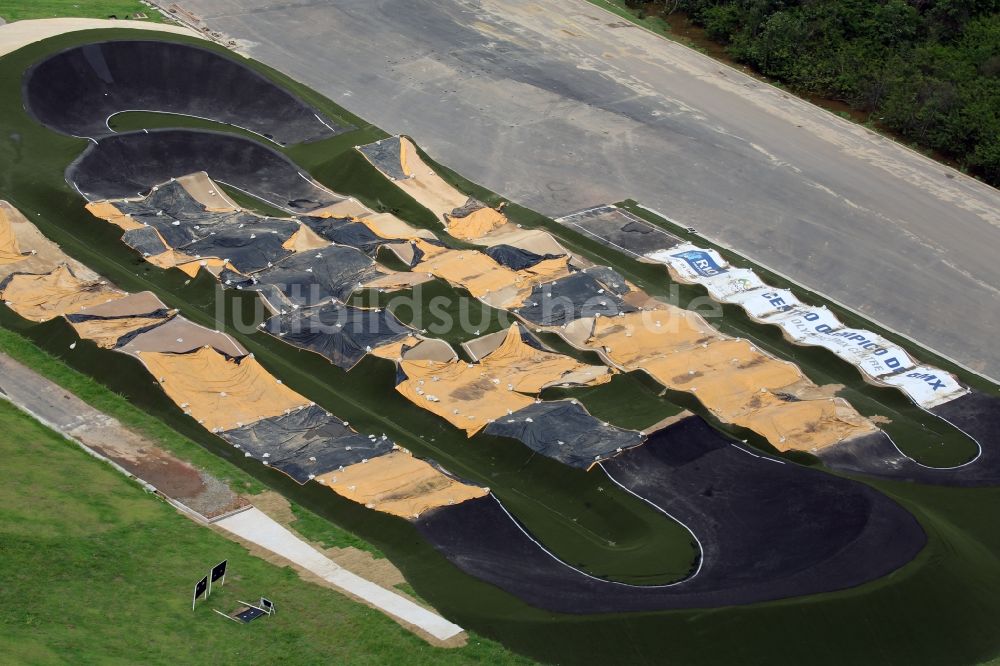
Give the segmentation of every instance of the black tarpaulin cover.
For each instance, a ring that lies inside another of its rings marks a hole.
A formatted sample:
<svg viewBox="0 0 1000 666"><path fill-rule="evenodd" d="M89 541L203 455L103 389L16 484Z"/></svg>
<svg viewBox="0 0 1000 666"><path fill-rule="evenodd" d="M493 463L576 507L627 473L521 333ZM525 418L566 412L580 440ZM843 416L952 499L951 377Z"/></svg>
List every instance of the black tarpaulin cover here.
<svg viewBox="0 0 1000 666"><path fill-rule="evenodd" d="M609 269L607 273L598 273L602 277L608 279L612 284L607 284L588 272L579 272L551 282L535 286L524 304L514 310L516 314L533 323L548 326L560 326L582 318L598 316L610 316L637 311L637 308L623 301L619 294L623 286L628 291L625 280Z"/></svg>
<svg viewBox="0 0 1000 666"><path fill-rule="evenodd" d="M265 419L250 425L220 433L224 439L252 456L287 474L300 483L305 483L312 477L385 454L393 449L393 443L386 439L361 435L319 406L314 405L287 415Z"/></svg>
<svg viewBox="0 0 1000 666"><path fill-rule="evenodd" d="M604 423L592 416L579 404L572 400L534 403L486 426L485 433L520 440L534 451L572 466L587 469L599 461L616 455L626 449L641 445L644 441L644 436L638 432L619 428Z"/></svg>
<svg viewBox="0 0 1000 666"><path fill-rule="evenodd" d="M275 310L282 311L287 306L309 307L334 300L344 301L365 282L372 280L380 275L372 259L360 251L350 247L333 245L320 250L303 252L293 255L273 267L258 274L256 283L245 287L259 291Z"/></svg>
<svg viewBox="0 0 1000 666"><path fill-rule="evenodd" d="M499 244L485 249L484 253L491 257L494 261L515 271L527 269L535 265L544 260L557 258L560 255L548 254L541 255L526 250L503 244Z"/></svg>
<svg viewBox="0 0 1000 666"><path fill-rule="evenodd" d="M405 338L412 332L386 309L368 310L347 306L337 303L327 303L316 307L296 310L272 317L265 324L266 331L281 338L287 343L318 353L341 368L350 369L373 349Z"/></svg>
<svg viewBox="0 0 1000 666"><path fill-rule="evenodd" d="M380 246L393 242L400 242L383 238L371 231L368 227L361 223L339 218L329 218L305 217L301 221L312 230L322 237L335 243L356 248L370 256L374 256Z"/></svg>

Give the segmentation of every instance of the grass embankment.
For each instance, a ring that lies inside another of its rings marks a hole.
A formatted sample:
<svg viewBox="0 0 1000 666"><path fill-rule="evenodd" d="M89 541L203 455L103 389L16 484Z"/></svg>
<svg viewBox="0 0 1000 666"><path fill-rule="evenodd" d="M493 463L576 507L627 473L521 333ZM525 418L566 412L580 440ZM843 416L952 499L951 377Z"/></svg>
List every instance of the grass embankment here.
<svg viewBox="0 0 1000 666"><path fill-rule="evenodd" d="M26 416L4 401L0 401L0 457L4 459L5 481L0 487L0 653L5 663L39 664L54 663L295 663L406 664L529 663L495 643L475 636L461 650L436 649L376 611L323 587L304 582L290 569L280 568L250 555L243 547L191 521L109 467ZM230 612L240 600L253 601L263 594L275 601L279 612L245 627L219 616L212 609ZM192 612L190 606L192 586L212 565L226 558L230 564L226 582Z"/></svg>
<svg viewBox="0 0 1000 666"><path fill-rule="evenodd" d="M0 17L9 22L21 20L63 17L95 18L106 19L113 16L119 19L132 18L137 13L144 13L147 18L142 20L156 22L164 22L163 15L136 0L0 0Z"/></svg>

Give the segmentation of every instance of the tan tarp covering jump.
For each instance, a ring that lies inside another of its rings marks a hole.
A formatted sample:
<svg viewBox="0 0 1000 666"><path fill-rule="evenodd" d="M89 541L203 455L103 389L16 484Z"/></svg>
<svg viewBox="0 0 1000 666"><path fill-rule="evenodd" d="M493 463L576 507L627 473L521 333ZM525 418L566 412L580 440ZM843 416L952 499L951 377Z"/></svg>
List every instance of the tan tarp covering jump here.
<svg viewBox="0 0 1000 666"><path fill-rule="evenodd" d="M452 505L484 496L490 491L486 488L464 484L444 474L428 463L418 459L404 451L394 451L365 462L352 465L341 470L318 476L318 481L340 495L372 509L408 519L412 519L431 509Z"/></svg>
<svg viewBox="0 0 1000 666"><path fill-rule="evenodd" d="M211 348L202 348L197 351L185 354L142 352L138 357L172 400L207 429L216 432L232 429L310 405L308 400L286 387L271 375L250 355L237 361L231 360Z"/></svg>
<svg viewBox="0 0 1000 666"><path fill-rule="evenodd" d="M465 431L471 437L491 421L514 412L533 403L534 399L511 390L492 379L482 367L461 362L442 363L433 361L414 361L404 360L399 364L408 378L395 387L397 391L416 405L443 418L456 427Z"/></svg>
<svg viewBox="0 0 1000 666"><path fill-rule="evenodd" d="M876 427L856 411L851 405L841 398L788 402L761 409L749 415L744 423L738 423L763 435L779 450L805 450L814 452L843 440L876 431Z"/></svg>
<svg viewBox="0 0 1000 666"><path fill-rule="evenodd" d="M537 393L546 387L561 384L578 384L595 385L605 383L611 379L610 368L585 364L565 355L541 350L523 342L519 325L513 325L508 330L503 342L479 361L483 368L509 390L525 393Z"/></svg>
<svg viewBox="0 0 1000 666"><path fill-rule="evenodd" d="M448 362L457 359L458 357L453 348L446 341L435 338L429 338L421 340L409 349L405 350L402 355L405 360L429 360L443 362Z"/></svg>
<svg viewBox="0 0 1000 666"><path fill-rule="evenodd" d="M179 315L161 325L139 334L122 347L122 351L130 353L159 352L182 354L206 347L210 347L230 357L242 357L249 353L229 335L195 324Z"/></svg>
<svg viewBox="0 0 1000 666"><path fill-rule="evenodd" d="M25 255L21 250L14 229L13 223L4 208L0 208L0 265L10 264L22 261L26 259Z"/></svg>
<svg viewBox="0 0 1000 666"><path fill-rule="evenodd" d="M477 239L477 243L490 247L497 245L508 245L541 255L549 254L554 255L570 255L575 266L590 267L592 262L573 255L550 233L539 229L529 229L519 228L515 225L508 225L499 228L485 236Z"/></svg>
<svg viewBox="0 0 1000 666"><path fill-rule="evenodd" d="M15 272L38 274L50 272L62 264L68 265L74 274L82 280L96 280L100 277L89 268L65 254L59 246L46 237L16 209L7 202L0 199L0 214L9 224L13 235L21 252L28 253L21 261L6 264L0 261L0 281Z"/></svg>
<svg viewBox="0 0 1000 666"><path fill-rule="evenodd" d="M315 250L327 247L331 244L328 240L324 239L311 229L304 225L300 225L300 228L287 240L282 245L283 248L292 252L301 252Z"/></svg>
<svg viewBox="0 0 1000 666"><path fill-rule="evenodd" d="M503 214L496 210L488 207L484 207L474 211L463 217L454 217L446 214L447 230L450 235L463 240L472 240L480 238L507 224L508 220Z"/></svg>
<svg viewBox="0 0 1000 666"><path fill-rule="evenodd" d="M148 291L130 294L120 299L103 304L94 305L82 309L76 314L106 318L145 315L161 310L170 309L156 295Z"/></svg>
<svg viewBox="0 0 1000 666"><path fill-rule="evenodd" d="M145 328L154 327L163 324L176 314L168 309L152 292L139 292L110 302L81 309L75 315L86 315L89 319L70 322L79 336L93 341L103 348L114 348L123 336Z"/></svg>
<svg viewBox="0 0 1000 666"><path fill-rule="evenodd" d="M396 387L397 391L415 404L445 419L471 436L491 421L514 412L533 403L534 399L523 394L535 394L548 386L560 384L599 384L610 380L609 369L603 366L590 366L563 355L539 350L524 343L521 339L519 327L515 325L509 331L503 343L478 363L402 360L399 365L407 378Z"/></svg>
<svg viewBox="0 0 1000 666"><path fill-rule="evenodd" d="M351 218L362 217L370 214L373 212L353 197L319 209L313 210L309 212L309 216L324 218Z"/></svg>
<svg viewBox="0 0 1000 666"><path fill-rule="evenodd" d="M198 272L203 268L217 276L223 269L227 267L234 272L238 272L229 264L222 259L215 257L207 257L197 258L175 250L168 250L159 254L146 257L146 260L156 266L164 269L177 268L192 278L197 277Z"/></svg>
<svg viewBox="0 0 1000 666"><path fill-rule="evenodd" d="M435 239L436 235L432 231L415 227L389 213L355 216L357 220L366 226L380 238L409 240L414 239Z"/></svg>
<svg viewBox="0 0 1000 666"><path fill-rule="evenodd" d="M111 349L115 348L122 337L138 330L162 324L169 315L161 317L130 317L106 319L93 319L70 323L81 338L91 340L102 348Z"/></svg>
<svg viewBox="0 0 1000 666"><path fill-rule="evenodd" d="M176 182L193 198L204 206L208 212L233 212L241 210L240 206L227 195L204 171L200 171L176 178Z"/></svg>
<svg viewBox="0 0 1000 666"><path fill-rule="evenodd" d="M424 273L404 272L397 272L389 273L363 283L365 288L374 288L388 290L400 289L415 286L433 280L433 276Z"/></svg>
<svg viewBox="0 0 1000 666"><path fill-rule="evenodd" d="M116 225L126 231L130 230L141 229L144 225L134 220L130 215L123 213L112 203L108 201L94 201L86 204L85 208L94 216Z"/></svg>
<svg viewBox="0 0 1000 666"><path fill-rule="evenodd" d="M568 274L567 257L562 257L543 261L525 270L515 271L501 265L484 253L474 250L460 250L444 249L425 243L418 242L418 247L425 251L425 258L413 268L413 272L427 272L448 282L454 286L466 288L474 297L486 300L495 307L514 307L521 305L535 284L555 279Z"/></svg>
<svg viewBox="0 0 1000 666"><path fill-rule="evenodd" d="M599 350L614 363L630 370L641 369L669 388L693 393L714 414L723 421L746 427L762 435L779 450L793 449L815 451L847 438L874 431L873 425L841 399L798 400L798 396L816 388L794 364L774 359L754 347L749 341L722 336L696 313L665 305L662 310L632 313L623 317L599 318L593 323L593 332L585 345Z"/></svg>
<svg viewBox="0 0 1000 666"><path fill-rule="evenodd" d="M421 159L413 143L404 137L400 137L400 165L407 178L393 181L398 187L436 215L441 221L445 221L445 215L465 205L469 197L448 184Z"/></svg>
<svg viewBox="0 0 1000 666"><path fill-rule="evenodd" d="M125 293L115 290L102 281L86 281L76 278L66 265L62 265L50 273L37 275L19 274L13 275L0 296L11 309L24 318L38 322L47 321L62 315L75 313L85 307L124 297Z"/></svg>

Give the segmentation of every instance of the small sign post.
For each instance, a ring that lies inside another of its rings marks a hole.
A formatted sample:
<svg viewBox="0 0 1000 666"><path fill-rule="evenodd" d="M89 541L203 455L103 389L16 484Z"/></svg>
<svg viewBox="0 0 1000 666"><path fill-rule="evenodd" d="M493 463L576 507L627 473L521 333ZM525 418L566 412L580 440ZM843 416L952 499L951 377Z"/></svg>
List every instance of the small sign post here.
<svg viewBox="0 0 1000 666"><path fill-rule="evenodd" d="M194 589L192 604L192 611L195 611L196 602L198 598L205 595L207 599L207 592L209 588L209 577L207 576L198 581Z"/></svg>
<svg viewBox="0 0 1000 666"><path fill-rule="evenodd" d="M268 615L272 615L276 610L272 601L266 598L262 597L260 599L260 607L267 612Z"/></svg>
<svg viewBox="0 0 1000 666"><path fill-rule="evenodd" d="M211 569L208 593L210 596L211 592L211 588L212 584L220 580L221 580L220 587L224 585L227 568L228 560L224 560Z"/></svg>

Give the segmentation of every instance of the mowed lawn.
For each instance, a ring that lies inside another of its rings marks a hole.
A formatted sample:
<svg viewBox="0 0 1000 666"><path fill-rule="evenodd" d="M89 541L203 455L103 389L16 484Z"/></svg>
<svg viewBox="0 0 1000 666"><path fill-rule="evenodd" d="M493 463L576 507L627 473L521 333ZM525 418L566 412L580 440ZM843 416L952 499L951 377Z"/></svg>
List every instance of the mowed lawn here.
<svg viewBox="0 0 1000 666"><path fill-rule="evenodd" d="M9 22L19 20L63 17L108 18L113 15L120 19L143 11L151 21L162 21L162 15L136 0L0 0L0 17Z"/></svg>
<svg viewBox="0 0 1000 666"><path fill-rule="evenodd" d="M4 475L0 497L0 663L145 664L211 663L374 664L528 663L493 643L473 636L465 648L450 650L432 647L381 614L328 589L302 582L292 570L280 568L249 555L242 547L178 514L173 508L0 399L0 458ZM213 613L213 609L233 611L239 599L253 601L263 594L276 602L278 614L243 626ZM191 612L191 587L212 565L228 558L230 570L225 586Z"/></svg>

